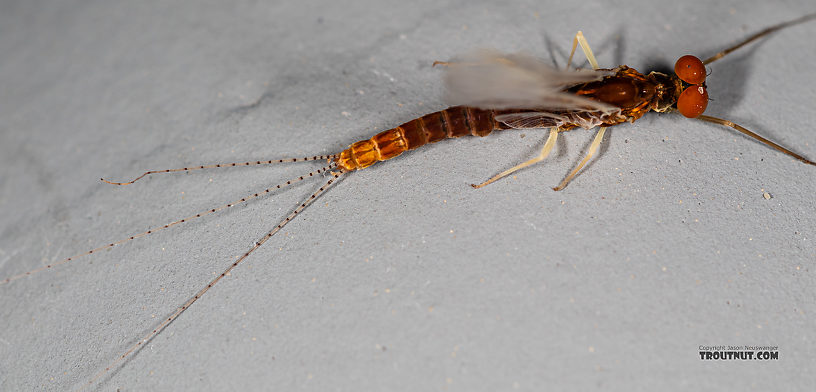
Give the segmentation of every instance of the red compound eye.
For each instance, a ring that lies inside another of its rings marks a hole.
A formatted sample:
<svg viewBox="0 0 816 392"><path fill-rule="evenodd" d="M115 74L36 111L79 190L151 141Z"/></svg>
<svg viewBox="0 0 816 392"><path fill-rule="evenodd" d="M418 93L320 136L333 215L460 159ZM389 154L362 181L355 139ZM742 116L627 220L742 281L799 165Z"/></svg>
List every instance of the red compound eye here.
<svg viewBox="0 0 816 392"><path fill-rule="evenodd" d="M680 79L685 82L691 84L701 84L705 81L706 75L705 67L701 60L694 56L690 55L686 55L679 58L675 65L675 72Z"/></svg>
<svg viewBox="0 0 816 392"><path fill-rule="evenodd" d="M705 87L698 85L687 87L684 91L683 91L677 101L677 110L683 115L689 118L695 118L702 114L706 108L708 100L708 95Z"/></svg>

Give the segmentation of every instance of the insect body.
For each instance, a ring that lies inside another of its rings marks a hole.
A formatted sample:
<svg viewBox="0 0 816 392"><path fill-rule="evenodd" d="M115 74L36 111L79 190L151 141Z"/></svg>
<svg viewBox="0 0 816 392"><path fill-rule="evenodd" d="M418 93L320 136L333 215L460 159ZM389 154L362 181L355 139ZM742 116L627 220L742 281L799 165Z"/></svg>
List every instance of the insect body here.
<svg viewBox="0 0 816 392"><path fill-rule="evenodd" d="M470 106L456 106L418 118L353 144L331 161L344 172L366 168L379 161L391 159L405 152L439 140L467 135L486 136L495 130L551 128L550 138L539 156L512 168L474 187L478 188L544 159L553 147L558 133L579 127L588 129L601 126L587 156L554 190L562 190L591 157L602 140L606 127L637 120L650 111L663 112L676 111L687 117L729 126L807 164L815 163L732 122L703 115L708 103L704 62L691 55L682 56L676 63L673 76L655 71L645 75L625 65L612 69L599 69L589 46L580 32L576 35L573 53L578 42L595 69L591 72L559 72L530 57L520 55L504 56L489 52L480 52L461 62L440 63L450 68L447 84L454 101ZM753 40L781 27L775 26L748 39ZM510 86L512 93L502 90L501 86ZM718 54L707 61L711 62L723 56ZM812 15L798 21L811 19Z"/></svg>
<svg viewBox="0 0 816 392"><path fill-rule="evenodd" d="M600 69L581 31L576 35L568 63L568 68L577 45L581 46L595 72L559 72L535 59L520 55L505 56L491 52L480 52L461 62L434 62L451 67L447 82L452 101L471 106L459 106L423 116L354 144L333 161L344 171L358 170L429 143L466 135L485 136L495 130L554 128L539 157L516 166L475 187L481 187L546 157L554 144L557 133L579 127L588 129L601 126L587 156L555 190L562 190L593 154L602 139L605 127L635 121L650 111L663 112L676 111L685 116L730 127L804 163L812 165L816 163L730 121L703 115L708 103L705 65L715 61L746 44L782 28L813 19L816 13L760 31L742 42L703 61L692 55L681 56L676 63L673 76L654 71L645 75L625 65L612 69Z"/></svg>
<svg viewBox="0 0 816 392"><path fill-rule="evenodd" d="M315 160L328 160L328 165L315 171L235 201L96 248L38 269L0 280L1 285L74 260L79 257L126 243L132 240L248 201L307 178L322 174L332 173L326 183L304 201L291 213L192 297L84 385L89 386L158 334L224 277L328 189L340 176L398 156L404 152L445 139L468 135L485 136L496 130L550 128L550 133L540 155L505 171L474 187L482 187L516 171L541 161L550 153L560 132L580 127L588 129L600 126L585 158L572 170L555 190L563 189L593 155L602 140L606 127L637 120L649 111L664 112L678 111L685 116L730 127L803 162L811 165L815 163L748 130L729 121L703 115L708 99L705 81L705 66L744 45L781 28L816 18L814 14L763 30L739 44L702 61L693 56L683 56L676 62L674 75L654 72L644 75L624 65L611 69L600 69L586 41L580 31L575 37L572 52L579 43L594 70L558 71L530 57L517 55L506 56L490 52L481 52L457 62L441 63L448 67L447 83L451 100L456 106L420 117L356 143L338 154L300 158L198 166L146 172L130 182L106 182L118 185L132 184L146 175L225 167L260 165Z"/></svg>
<svg viewBox="0 0 816 392"><path fill-rule="evenodd" d="M453 107L417 118L392 129L381 132L371 138L353 144L339 155L336 162L341 169L348 171L366 168L379 161L391 159L407 151L448 138L455 138L468 135L484 137L494 131L516 128L544 128L557 126L563 131L580 126L591 128L598 123L608 126L638 119L650 110L663 111L668 110L679 94L679 79L672 79L663 74L654 72L647 77L632 69L622 65L612 75L598 81L574 86L565 92L618 107L610 113L597 110L555 110L546 114L522 109L495 110L464 106Z"/></svg>
<svg viewBox="0 0 816 392"><path fill-rule="evenodd" d="M591 128L598 123L609 126L638 119L650 110L665 111L677 100L678 82L664 75L654 72L647 77L628 67L622 65L612 75L599 81L582 84L566 90L578 96L616 106L620 109L612 112L575 110L556 110L546 114L522 109L491 110L465 106L453 107L417 118L392 129L381 132L369 139L355 143L341 153L336 161L340 169L348 171L366 168L379 161L391 159L407 151L448 138L455 138L468 135L485 136L496 130L519 128L544 128L558 126L562 131L581 126Z"/></svg>

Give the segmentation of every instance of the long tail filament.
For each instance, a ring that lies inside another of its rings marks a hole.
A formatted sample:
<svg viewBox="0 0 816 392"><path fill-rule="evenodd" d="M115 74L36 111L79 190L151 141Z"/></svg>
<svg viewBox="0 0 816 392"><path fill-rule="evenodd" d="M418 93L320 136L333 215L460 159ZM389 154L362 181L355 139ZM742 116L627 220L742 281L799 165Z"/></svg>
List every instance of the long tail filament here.
<svg viewBox="0 0 816 392"><path fill-rule="evenodd" d="M251 161L239 163L223 163L180 168L149 171L145 172L141 175L130 181L126 182L114 182L101 178L100 180L106 183L114 185L127 185L132 184L148 175L155 174L189 171L214 168L237 167L241 167L257 165L264 165L319 160L325 159L327 160L337 158L337 155L319 155L321 156L316 156L301 158L290 158L273 160L259 161Z"/></svg>
<svg viewBox="0 0 816 392"><path fill-rule="evenodd" d="M211 281L168 317L161 322L157 327L132 346L80 388L80 390L84 389L92 385L101 377L113 368L120 362L148 342L171 323L201 297L212 287L229 273L252 253L259 248L297 215L313 202L330 187L334 184L336 180L347 172L342 171L338 172L332 172L332 178L328 180L325 184L309 197L302 202L299 206L273 229L266 234L238 259L232 263L220 274ZM333 168L332 164L329 168Z"/></svg>
<svg viewBox="0 0 816 392"><path fill-rule="evenodd" d="M182 223L241 204L269 193L274 190L280 189L305 179L335 169L336 165L334 163L327 166L296 178L247 196L233 202L222 205L218 207L203 211L191 216L168 223L156 228L132 235L124 239L114 242L92 249L80 254L66 258L54 263L43 266L39 268L0 280L0 285L6 284L11 282L57 266L65 264L78 258L92 254L130 241L176 225Z"/></svg>

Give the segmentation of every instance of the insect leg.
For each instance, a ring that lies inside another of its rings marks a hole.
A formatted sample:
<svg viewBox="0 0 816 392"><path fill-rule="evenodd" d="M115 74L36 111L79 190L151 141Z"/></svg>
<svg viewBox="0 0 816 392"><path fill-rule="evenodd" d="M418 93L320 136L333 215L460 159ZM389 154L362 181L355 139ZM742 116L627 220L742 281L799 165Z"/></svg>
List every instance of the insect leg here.
<svg viewBox="0 0 816 392"><path fill-rule="evenodd" d="M471 186L478 189L498 180L519 170L534 164L543 160L547 157L553 148L556 142L558 133L558 127L552 127L549 136L543 148L538 156L523 163L515 166L499 174L480 184L471 184Z"/></svg>
<svg viewBox="0 0 816 392"><path fill-rule="evenodd" d="M569 69L576 48L579 43L581 48L590 64L595 71L600 68L596 59L589 45L582 32L583 31L578 31L574 38L570 55L567 64L566 68Z"/></svg>
<svg viewBox="0 0 816 392"><path fill-rule="evenodd" d="M82 390L87 388L92 385L101 377L112 369L129 355L133 353L157 335L210 289L229 273L238 265L279 231L297 215L313 202L335 182L344 172L337 172L321 188L306 199L291 213L274 228L266 234L238 259L230 264L222 273L217 276L173 313L162 321L157 327L120 355L111 363L80 388Z"/></svg>
<svg viewBox="0 0 816 392"><path fill-rule="evenodd" d="M605 131L607 127L601 127L595 137L590 146L587 154L583 160L579 164L576 168L571 171L568 175L557 187L553 188L553 190L558 191L564 189L571 180L583 167L597 150L603 138Z"/></svg>
<svg viewBox="0 0 816 392"><path fill-rule="evenodd" d="M802 162L807 164L816 166L816 162L811 161L798 154L795 153L761 136L745 128L730 121L705 115L701 115L695 118L700 120L713 123L718 124L732 128L765 144Z"/></svg>
<svg viewBox="0 0 816 392"><path fill-rule="evenodd" d="M703 64L706 65L711 63L738 49L747 44L778 30L816 18L816 13L809 14L791 21L785 22L765 29L753 35L739 43L718 53L703 61Z"/></svg>

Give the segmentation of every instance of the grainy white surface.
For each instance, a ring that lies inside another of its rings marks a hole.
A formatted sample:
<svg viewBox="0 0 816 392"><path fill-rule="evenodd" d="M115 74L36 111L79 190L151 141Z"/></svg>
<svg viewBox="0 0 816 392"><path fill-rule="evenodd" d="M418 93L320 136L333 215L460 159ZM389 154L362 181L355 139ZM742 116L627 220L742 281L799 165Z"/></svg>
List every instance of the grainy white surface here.
<svg viewBox="0 0 816 392"><path fill-rule="evenodd" d="M563 192L550 191L582 156L592 137L586 130L566 133L552 159L478 191L469 186L538 153L547 132L509 132L439 143L346 177L134 356L103 378L92 390L564 390L813 390L815 342L816 170L728 130L670 115L651 115L635 123L611 128L598 159ZM669 67L683 53L708 56L764 27L816 11L810 1L643 2L535 1L510 3L437 0L422 2L302 2L4 1L0 11L0 279L244 196L321 166L311 163L151 177L132 186L115 187L97 182L101 176L122 180L150 169L339 152L350 143L443 107L440 71L429 64L478 47L532 52L563 65L576 29L583 29L603 66L625 63L641 71ZM0 390L69 390L80 386L150 330L320 186L315 180L249 203L0 287ZM779 32L710 66L710 114L730 119L816 159L815 22ZM779 361L700 361L698 345L779 345Z"/></svg>

